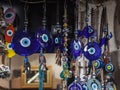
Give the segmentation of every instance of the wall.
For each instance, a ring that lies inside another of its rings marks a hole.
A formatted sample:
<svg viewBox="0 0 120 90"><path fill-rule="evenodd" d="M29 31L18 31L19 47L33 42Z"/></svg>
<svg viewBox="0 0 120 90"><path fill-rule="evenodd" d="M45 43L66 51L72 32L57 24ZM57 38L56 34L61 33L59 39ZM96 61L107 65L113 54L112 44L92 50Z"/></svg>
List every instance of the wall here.
<svg viewBox="0 0 120 90"><path fill-rule="evenodd" d="M54 53L50 54L52 53L48 53L46 54L45 54L47 65L48 66L52 66L52 70L53 82L53 88L56 88L58 86L56 85L60 83L60 79L59 75L62 70L62 67L59 66L55 64L55 54ZM25 64L22 62L24 61L24 57L17 55L13 57L11 61L11 68L12 70L16 69L20 69L20 66ZM34 54L28 57L30 62L31 66L34 66L39 64L38 59L39 61L38 57L39 59L39 54Z"/></svg>

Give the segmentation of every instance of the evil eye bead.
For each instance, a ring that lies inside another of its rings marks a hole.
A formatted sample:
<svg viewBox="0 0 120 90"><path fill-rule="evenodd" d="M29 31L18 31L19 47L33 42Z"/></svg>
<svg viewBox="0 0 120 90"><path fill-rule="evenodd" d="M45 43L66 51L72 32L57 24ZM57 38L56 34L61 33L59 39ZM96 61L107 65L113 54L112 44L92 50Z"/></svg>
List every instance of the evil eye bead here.
<svg viewBox="0 0 120 90"><path fill-rule="evenodd" d="M91 88L92 86L92 90L99 90L97 89L98 87L96 83L92 83Z"/></svg>
<svg viewBox="0 0 120 90"><path fill-rule="evenodd" d="M114 71L114 67L113 64L109 63L107 65L106 63L105 70L108 72L113 72Z"/></svg>
<svg viewBox="0 0 120 90"><path fill-rule="evenodd" d="M76 42L74 45L74 49L77 50L79 49L79 46Z"/></svg>
<svg viewBox="0 0 120 90"><path fill-rule="evenodd" d="M43 34L42 37L43 42L48 42L48 38L47 34Z"/></svg>
<svg viewBox="0 0 120 90"><path fill-rule="evenodd" d="M88 49L89 54L92 54L90 55L95 54L95 48L92 47Z"/></svg>
<svg viewBox="0 0 120 90"><path fill-rule="evenodd" d="M13 35L13 31L11 30L7 30L7 34L8 36L12 36Z"/></svg>
<svg viewBox="0 0 120 90"><path fill-rule="evenodd" d="M29 47L31 43L30 39L26 37L25 37L21 39L20 42L21 46L24 47Z"/></svg>
<svg viewBox="0 0 120 90"><path fill-rule="evenodd" d="M89 28L88 33L93 33L93 29Z"/></svg>
<svg viewBox="0 0 120 90"><path fill-rule="evenodd" d="M58 44L59 42L58 38L55 38L55 44Z"/></svg>
<svg viewBox="0 0 120 90"><path fill-rule="evenodd" d="M100 62L99 61L95 61L94 66L95 68L99 68L100 64Z"/></svg>
<svg viewBox="0 0 120 90"><path fill-rule="evenodd" d="M8 43L7 48L8 49L12 49L11 43Z"/></svg>
<svg viewBox="0 0 120 90"><path fill-rule="evenodd" d="M11 12L10 12L6 14L5 17L6 19L10 19L15 15Z"/></svg>

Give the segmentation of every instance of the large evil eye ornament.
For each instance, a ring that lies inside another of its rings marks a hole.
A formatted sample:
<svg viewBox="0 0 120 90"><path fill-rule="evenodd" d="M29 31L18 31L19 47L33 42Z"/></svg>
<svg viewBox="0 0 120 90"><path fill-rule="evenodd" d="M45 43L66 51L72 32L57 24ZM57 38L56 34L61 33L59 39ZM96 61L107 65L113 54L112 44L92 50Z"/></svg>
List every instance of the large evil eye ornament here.
<svg viewBox="0 0 120 90"><path fill-rule="evenodd" d="M76 59L79 55L80 57L81 52L82 54L81 42L78 40L72 40L70 47L71 52L72 56L74 56Z"/></svg>
<svg viewBox="0 0 120 90"><path fill-rule="evenodd" d="M80 83L72 82L74 83L72 83L68 86L68 90L83 90L83 89Z"/></svg>
<svg viewBox="0 0 120 90"><path fill-rule="evenodd" d="M88 90L101 90L101 83L96 79L91 78L91 79L88 80L86 84L87 84Z"/></svg>
<svg viewBox="0 0 120 90"><path fill-rule="evenodd" d="M5 41L10 43L12 41L12 37L14 33L14 27L12 25L8 25L8 26L5 32Z"/></svg>
<svg viewBox="0 0 120 90"><path fill-rule="evenodd" d="M94 67L97 69L102 68L104 65L104 63L102 59L99 59L94 62Z"/></svg>
<svg viewBox="0 0 120 90"><path fill-rule="evenodd" d="M14 8L8 8L5 12L4 16L5 20L5 21L7 24L12 23L14 22L15 16L16 14L14 10L12 9Z"/></svg>
<svg viewBox="0 0 120 90"><path fill-rule="evenodd" d="M84 48L84 52L83 52L86 58L91 61L94 60L100 59L99 58L101 55L101 47L99 47L98 43L94 42L90 42L86 44Z"/></svg>
<svg viewBox="0 0 120 90"><path fill-rule="evenodd" d="M112 63L108 63L107 65L106 63L105 70L108 72L113 72L114 71L114 67Z"/></svg>
<svg viewBox="0 0 120 90"><path fill-rule="evenodd" d="M86 26L83 30L82 34L87 38L92 37L90 36L94 36L95 32L93 28L90 26Z"/></svg>
<svg viewBox="0 0 120 90"><path fill-rule="evenodd" d="M36 30L35 34L36 32L35 37L36 35L37 40L40 44L42 48L45 48L49 46L50 38L50 36L47 30L42 28L41 28L37 30Z"/></svg>
<svg viewBox="0 0 120 90"><path fill-rule="evenodd" d="M19 31L15 32L15 33L13 37L12 42L13 45L12 46L15 52L19 55L23 56L27 56L32 54L38 51L40 47L39 42L37 40L37 38L36 38L34 33L27 33L29 32L22 30L24 31Z"/></svg>

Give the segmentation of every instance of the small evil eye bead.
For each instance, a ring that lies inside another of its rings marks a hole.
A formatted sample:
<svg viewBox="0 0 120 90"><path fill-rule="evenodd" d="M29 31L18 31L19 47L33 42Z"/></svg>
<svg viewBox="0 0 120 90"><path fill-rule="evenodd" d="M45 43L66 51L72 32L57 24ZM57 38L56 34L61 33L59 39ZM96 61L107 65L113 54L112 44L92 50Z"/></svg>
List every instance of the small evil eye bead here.
<svg viewBox="0 0 120 90"><path fill-rule="evenodd" d="M55 40L55 44L58 44L59 42L59 40L56 36Z"/></svg>
<svg viewBox="0 0 120 90"><path fill-rule="evenodd" d="M47 34L43 34L42 37L43 42L48 42L48 35Z"/></svg>
<svg viewBox="0 0 120 90"><path fill-rule="evenodd" d="M79 49L79 46L76 42L74 45L74 49L77 50Z"/></svg>
<svg viewBox="0 0 120 90"><path fill-rule="evenodd" d="M113 72L114 71L114 67L113 64L109 63L107 65L106 63L105 70L108 72Z"/></svg>
<svg viewBox="0 0 120 90"><path fill-rule="evenodd" d="M88 53L92 55L95 54L96 51L94 47L92 47L88 49Z"/></svg>
<svg viewBox="0 0 120 90"><path fill-rule="evenodd" d="M21 39L20 42L21 46L24 47L29 47L31 43L30 39L26 37L25 37Z"/></svg>
<svg viewBox="0 0 120 90"><path fill-rule="evenodd" d="M13 35L13 31L11 30L7 30L6 34L9 36L12 36Z"/></svg>
<svg viewBox="0 0 120 90"><path fill-rule="evenodd" d="M97 68L99 68L100 64L98 61L95 61L94 63L94 67Z"/></svg>
<svg viewBox="0 0 120 90"><path fill-rule="evenodd" d="M8 43L7 48L8 49L12 49L12 47L11 43Z"/></svg>
<svg viewBox="0 0 120 90"><path fill-rule="evenodd" d="M8 12L10 13L5 14L5 18L7 19L11 19L14 15L12 12Z"/></svg>
<svg viewBox="0 0 120 90"><path fill-rule="evenodd" d="M93 31L93 29L89 28L88 29L88 33L92 33Z"/></svg>

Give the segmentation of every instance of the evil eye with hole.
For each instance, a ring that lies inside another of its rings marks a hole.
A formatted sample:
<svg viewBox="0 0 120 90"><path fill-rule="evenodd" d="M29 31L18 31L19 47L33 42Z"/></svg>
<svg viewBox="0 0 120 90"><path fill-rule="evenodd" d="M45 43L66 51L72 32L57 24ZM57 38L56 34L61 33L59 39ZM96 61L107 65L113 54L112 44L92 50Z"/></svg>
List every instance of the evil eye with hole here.
<svg viewBox="0 0 120 90"><path fill-rule="evenodd" d="M91 88L92 86L92 90L98 90L98 85L96 83L92 83Z"/></svg>
<svg viewBox="0 0 120 90"><path fill-rule="evenodd" d="M59 42L59 40L56 36L55 40L55 44L58 44Z"/></svg>
<svg viewBox="0 0 120 90"><path fill-rule="evenodd" d="M11 19L14 15L14 13L10 12L6 14L5 17L7 19Z"/></svg>
<svg viewBox="0 0 120 90"><path fill-rule="evenodd" d="M107 72L112 72L114 69L113 65L110 63L108 64L107 64L105 68Z"/></svg>
<svg viewBox="0 0 120 90"><path fill-rule="evenodd" d="M88 49L88 53L91 54L95 54L96 51L94 47L92 47Z"/></svg>
<svg viewBox="0 0 120 90"><path fill-rule="evenodd" d="M47 34L43 34L42 37L43 42L48 42L48 35Z"/></svg>
<svg viewBox="0 0 120 90"><path fill-rule="evenodd" d="M12 36L13 35L13 31L11 30L7 30L7 34L8 36Z"/></svg>
<svg viewBox="0 0 120 90"><path fill-rule="evenodd" d="M7 48L8 49L12 49L11 43L8 43Z"/></svg>
<svg viewBox="0 0 120 90"><path fill-rule="evenodd" d="M21 46L25 47L29 47L31 43L30 39L26 37L25 37L21 39L20 42Z"/></svg>
<svg viewBox="0 0 120 90"><path fill-rule="evenodd" d="M77 50L79 49L79 45L76 43L74 43L74 49Z"/></svg>

